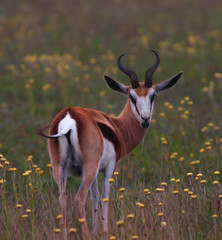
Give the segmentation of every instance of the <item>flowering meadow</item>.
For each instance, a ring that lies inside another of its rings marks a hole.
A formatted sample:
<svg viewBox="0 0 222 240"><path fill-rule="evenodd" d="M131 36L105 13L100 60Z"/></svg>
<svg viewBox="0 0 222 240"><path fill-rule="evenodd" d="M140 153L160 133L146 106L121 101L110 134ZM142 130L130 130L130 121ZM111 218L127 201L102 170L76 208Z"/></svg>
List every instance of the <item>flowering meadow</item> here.
<svg viewBox="0 0 222 240"><path fill-rule="evenodd" d="M46 140L36 134L37 129L51 122L54 116L62 109L69 106L79 106L97 109L113 115L119 115L126 101L122 95L109 90L103 79L104 74L114 77L124 84L129 84L129 80L118 68L116 63L119 55L126 53L122 63L137 72L140 81L144 81L146 71L156 60L150 49L154 49L160 54L160 65L154 76L154 84L169 78L180 71L184 72L182 79L173 89L157 97L152 122L144 140L132 153L122 160L112 178L110 198L101 200L109 202L109 239L222 239L222 54L222 29L221 20L222 2L218 0L213 1L199 0L158 0L154 2L143 0L88 1L84 0L67 1L51 0L19 0L13 2L2 0L0 4L0 189L0 240L23 239L62 239L61 216L58 198L58 188L53 179L51 166L46 148ZM67 183L68 209L67 219L68 229L68 239L81 239L81 223L84 219L78 219L77 210L74 200L81 179L70 178ZM87 219L91 230L92 221L90 194L86 205ZM102 233L101 206L99 206L99 216L98 233L95 239L101 239ZM103 175L99 175L100 189Z"/></svg>

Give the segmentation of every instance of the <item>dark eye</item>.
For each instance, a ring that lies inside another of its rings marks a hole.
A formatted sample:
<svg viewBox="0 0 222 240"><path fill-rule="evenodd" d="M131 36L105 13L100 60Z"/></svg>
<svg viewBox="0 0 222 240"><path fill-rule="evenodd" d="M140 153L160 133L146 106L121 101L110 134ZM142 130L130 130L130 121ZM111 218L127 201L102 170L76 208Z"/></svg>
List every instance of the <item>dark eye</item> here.
<svg viewBox="0 0 222 240"><path fill-rule="evenodd" d="M129 97L131 101L135 106L136 102L135 98L134 98L130 95Z"/></svg>
<svg viewBox="0 0 222 240"><path fill-rule="evenodd" d="M151 99L151 104L153 102L156 96L154 93L153 96L152 94L150 101Z"/></svg>

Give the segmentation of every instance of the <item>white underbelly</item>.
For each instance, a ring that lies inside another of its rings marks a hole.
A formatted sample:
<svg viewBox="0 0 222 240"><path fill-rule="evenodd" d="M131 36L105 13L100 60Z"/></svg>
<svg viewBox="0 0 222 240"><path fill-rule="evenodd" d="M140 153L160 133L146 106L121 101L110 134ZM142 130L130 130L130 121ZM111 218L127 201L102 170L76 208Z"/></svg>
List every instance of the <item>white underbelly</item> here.
<svg viewBox="0 0 222 240"><path fill-rule="evenodd" d="M99 171L101 171L105 169L109 164L111 161L115 161L116 157L116 155L114 147L112 143L106 139L104 137L104 148L103 153L100 159L99 166Z"/></svg>

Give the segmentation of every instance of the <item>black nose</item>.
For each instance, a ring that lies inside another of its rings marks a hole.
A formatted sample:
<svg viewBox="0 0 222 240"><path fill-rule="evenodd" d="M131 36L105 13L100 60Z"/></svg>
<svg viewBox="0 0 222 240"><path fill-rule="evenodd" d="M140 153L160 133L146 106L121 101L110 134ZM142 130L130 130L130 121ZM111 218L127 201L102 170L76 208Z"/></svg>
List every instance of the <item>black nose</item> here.
<svg viewBox="0 0 222 240"><path fill-rule="evenodd" d="M147 120L146 122L144 122L141 124L142 128L148 128L149 126L149 124Z"/></svg>

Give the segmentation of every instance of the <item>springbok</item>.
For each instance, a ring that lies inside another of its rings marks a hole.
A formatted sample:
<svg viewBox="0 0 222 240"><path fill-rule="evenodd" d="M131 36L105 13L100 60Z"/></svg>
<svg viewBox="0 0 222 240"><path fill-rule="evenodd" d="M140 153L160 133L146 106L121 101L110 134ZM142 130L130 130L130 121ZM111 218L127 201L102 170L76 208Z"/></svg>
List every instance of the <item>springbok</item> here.
<svg viewBox="0 0 222 240"><path fill-rule="evenodd" d="M122 113L117 117L110 116L102 112L97 110L79 107L68 107L61 111L54 119L49 127L49 136L42 131L47 128L46 126L41 128L38 133L48 139L47 146L52 166L54 179L58 185L60 194L59 199L63 221L64 230L66 227L66 184L68 176L81 177L81 184L75 198L78 210L78 214L82 221L81 228L84 239L91 239L86 220L85 205L89 188L91 192L93 223L93 232L96 232L98 217L98 209L99 195L97 178L98 172L103 172L104 176L101 204L102 204L102 212L103 232L104 236L108 237L108 202L102 199L109 198L110 184L108 180L112 177L117 165L118 161L135 148L142 140L150 124L153 110L155 97L161 92L172 87L177 83L183 73L181 72L173 77L156 85L152 85L152 76L156 70L159 64L159 55L153 50L152 50L156 57L156 63L145 72L145 82L139 82L137 75L134 71L124 67L121 63L122 54L118 59L118 66L122 72L126 74L130 78L131 86L126 86L111 78L105 75L105 80L110 88L125 95L128 99Z"/></svg>

